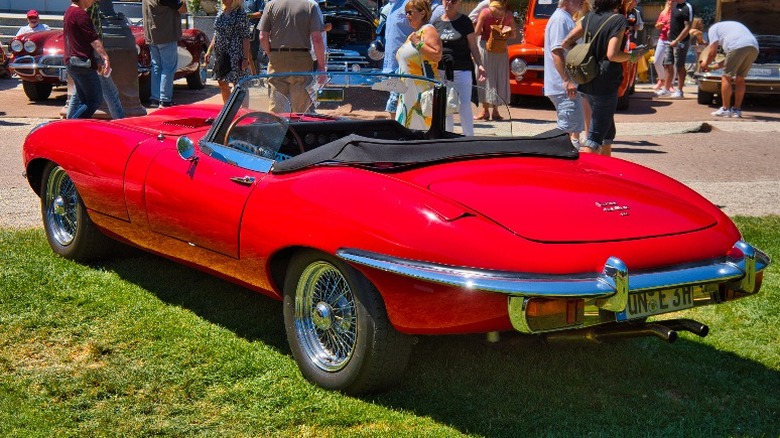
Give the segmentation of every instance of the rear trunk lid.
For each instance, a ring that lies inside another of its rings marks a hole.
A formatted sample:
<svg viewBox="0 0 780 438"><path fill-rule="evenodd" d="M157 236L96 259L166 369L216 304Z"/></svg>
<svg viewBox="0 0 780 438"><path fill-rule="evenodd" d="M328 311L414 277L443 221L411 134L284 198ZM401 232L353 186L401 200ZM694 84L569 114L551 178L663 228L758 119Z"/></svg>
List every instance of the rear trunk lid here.
<svg viewBox="0 0 780 438"><path fill-rule="evenodd" d="M481 166L471 161L472 171L447 177L440 173L428 182L428 188L434 192L447 197L485 216L518 235L530 240L551 243L571 243L617 241L665 236L691 232L713 226L717 221L712 215L670 193L612 175L577 167L575 163L556 160L556 166L535 166L524 169L514 165L497 166L489 165Z"/></svg>

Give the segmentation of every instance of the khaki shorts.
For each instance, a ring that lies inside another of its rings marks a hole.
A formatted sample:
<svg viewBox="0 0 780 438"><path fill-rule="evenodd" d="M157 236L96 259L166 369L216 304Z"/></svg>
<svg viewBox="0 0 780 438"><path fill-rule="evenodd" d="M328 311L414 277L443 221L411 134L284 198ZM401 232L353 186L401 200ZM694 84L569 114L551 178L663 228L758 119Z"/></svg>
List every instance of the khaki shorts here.
<svg viewBox="0 0 780 438"><path fill-rule="evenodd" d="M746 77L758 55L758 49L752 46L747 46L733 50L726 54L723 76L734 77Z"/></svg>

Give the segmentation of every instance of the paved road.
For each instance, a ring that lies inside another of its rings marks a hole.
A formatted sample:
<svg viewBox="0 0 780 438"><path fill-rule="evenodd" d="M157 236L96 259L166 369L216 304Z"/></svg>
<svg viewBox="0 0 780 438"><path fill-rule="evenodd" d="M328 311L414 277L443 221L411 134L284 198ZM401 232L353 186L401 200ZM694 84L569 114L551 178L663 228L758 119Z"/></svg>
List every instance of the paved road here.
<svg viewBox="0 0 780 438"><path fill-rule="evenodd" d="M745 118L741 120L719 119L709 115L715 109L695 104L695 89L686 90L688 97L682 101L653 99L647 87L639 86L628 111L617 115L617 141L614 147L614 156L641 164L672 176L698 191L730 215L760 216L780 213L780 140L780 105L770 100L757 100L754 105L745 108ZM54 98L43 104L30 103L25 98L17 80L0 80L0 227L40 227L39 201L22 177L21 145L27 132L39 123L59 117L59 111L65 101L64 90L55 90ZM528 99L519 107L511 108L514 135L542 132L553 127L554 114L546 99ZM187 90L185 85L176 83L175 98L178 103L219 102L218 91L214 85L198 91Z"/></svg>

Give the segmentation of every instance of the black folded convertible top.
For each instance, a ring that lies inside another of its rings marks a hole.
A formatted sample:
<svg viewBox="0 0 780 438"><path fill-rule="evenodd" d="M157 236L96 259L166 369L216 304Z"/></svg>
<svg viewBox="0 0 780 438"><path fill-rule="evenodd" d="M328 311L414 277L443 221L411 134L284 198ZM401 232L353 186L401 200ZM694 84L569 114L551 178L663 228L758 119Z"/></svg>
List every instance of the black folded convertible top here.
<svg viewBox="0 0 780 438"><path fill-rule="evenodd" d="M576 159L580 153L571 145L568 134L556 129L530 137L462 137L451 139L393 141L373 139L355 135L350 135L287 160L275 163L271 173L281 173L294 171L318 164L350 164L370 166L380 164L383 169L391 169L395 166L401 166L435 162L445 160L459 159L499 155L518 155L551 157L569 159Z"/></svg>

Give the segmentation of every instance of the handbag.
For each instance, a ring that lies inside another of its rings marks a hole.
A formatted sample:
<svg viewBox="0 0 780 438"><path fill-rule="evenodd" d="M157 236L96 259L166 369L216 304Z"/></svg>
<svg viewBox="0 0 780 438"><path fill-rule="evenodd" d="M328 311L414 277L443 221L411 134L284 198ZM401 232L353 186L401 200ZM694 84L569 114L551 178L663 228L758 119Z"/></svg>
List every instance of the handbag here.
<svg viewBox="0 0 780 438"><path fill-rule="evenodd" d="M495 25L496 24L490 26L490 34L486 46L486 51L493 53L502 53L506 51L508 37L511 33L511 27L502 25L506 14L506 12L499 22L501 24Z"/></svg>
<svg viewBox="0 0 780 438"><path fill-rule="evenodd" d="M589 39L587 36L589 20L592 15L589 14L584 26L586 37L585 41L576 45L566 54L565 61L565 70L572 81L580 85L591 82L599 73L599 60L591 54L591 43L606 24L618 14L613 14L605 20L593 35Z"/></svg>
<svg viewBox="0 0 780 438"><path fill-rule="evenodd" d="M230 57L228 53L224 53L216 59L213 71L216 78L222 78L226 76L231 70L231 64Z"/></svg>
<svg viewBox="0 0 780 438"><path fill-rule="evenodd" d="M447 86L446 115L452 115L459 112L460 104L460 100L457 92L454 87ZM423 116L428 117L432 116L433 102L433 96L434 88L432 87L420 93L420 105Z"/></svg>

